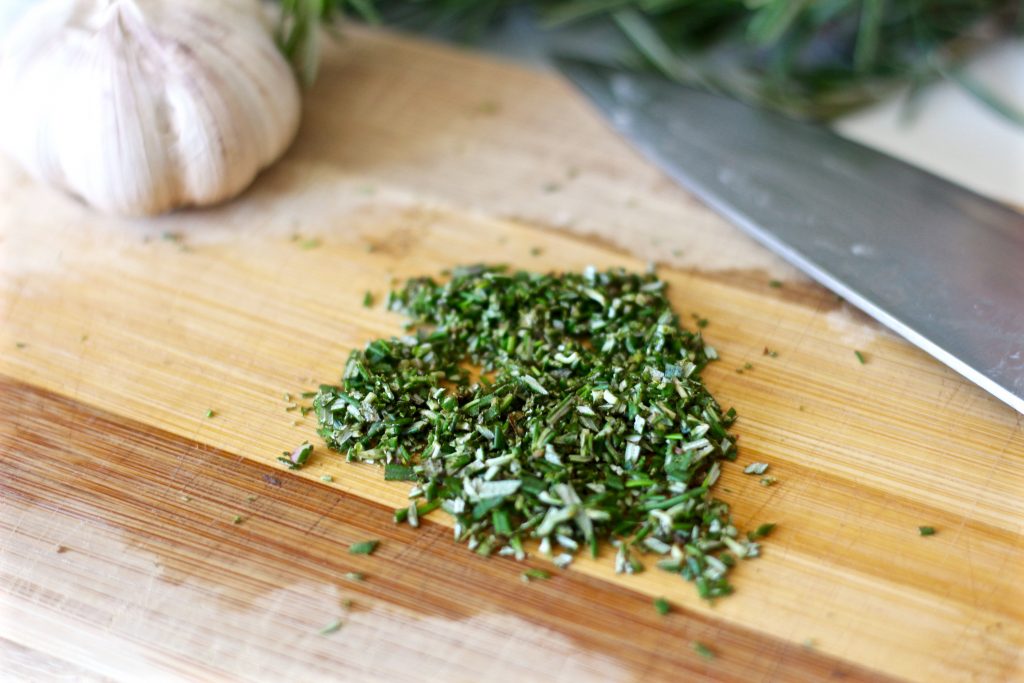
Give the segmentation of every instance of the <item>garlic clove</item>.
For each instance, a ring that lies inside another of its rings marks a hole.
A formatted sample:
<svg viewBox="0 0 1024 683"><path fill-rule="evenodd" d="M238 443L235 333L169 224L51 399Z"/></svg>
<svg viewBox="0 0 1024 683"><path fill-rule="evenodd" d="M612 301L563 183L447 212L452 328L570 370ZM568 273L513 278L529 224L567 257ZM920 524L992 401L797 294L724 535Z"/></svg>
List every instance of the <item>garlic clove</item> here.
<svg viewBox="0 0 1024 683"><path fill-rule="evenodd" d="M231 198L246 188L259 171L285 151L298 129L301 96L291 71L274 44L257 0L53 0L31 8L14 28L0 58L0 102L10 103L0 107L0 144L34 176L77 195L104 211L129 215L156 214L179 206L212 204Z"/></svg>

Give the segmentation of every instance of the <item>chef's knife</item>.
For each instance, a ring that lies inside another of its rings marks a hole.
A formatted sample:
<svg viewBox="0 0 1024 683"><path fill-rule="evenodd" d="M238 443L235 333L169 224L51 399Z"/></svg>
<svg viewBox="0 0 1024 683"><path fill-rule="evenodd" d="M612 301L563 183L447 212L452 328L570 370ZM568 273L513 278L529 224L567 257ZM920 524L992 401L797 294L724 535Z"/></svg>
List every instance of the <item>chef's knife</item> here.
<svg viewBox="0 0 1024 683"><path fill-rule="evenodd" d="M905 163L842 138L824 128L791 119L649 75L629 73L577 60L555 59L558 68L592 100L618 130L669 175L719 213L827 287L1016 409L1024 413L1024 215Z"/></svg>

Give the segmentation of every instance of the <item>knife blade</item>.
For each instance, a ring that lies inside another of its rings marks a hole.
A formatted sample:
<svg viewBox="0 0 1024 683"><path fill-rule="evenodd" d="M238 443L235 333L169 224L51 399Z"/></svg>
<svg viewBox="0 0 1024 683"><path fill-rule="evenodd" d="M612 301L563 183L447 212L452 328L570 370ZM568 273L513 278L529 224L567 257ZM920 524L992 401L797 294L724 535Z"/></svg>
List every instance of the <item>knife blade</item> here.
<svg viewBox="0 0 1024 683"><path fill-rule="evenodd" d="M828 288L1020 412L1024 413L1024 216L1016 211L884 154L842 138L827 129L754 108L733 100L680 85L654 75L629 73L583 61L555 57L552 62L606 115L612 125L663 171L733 223Z"/></svg>

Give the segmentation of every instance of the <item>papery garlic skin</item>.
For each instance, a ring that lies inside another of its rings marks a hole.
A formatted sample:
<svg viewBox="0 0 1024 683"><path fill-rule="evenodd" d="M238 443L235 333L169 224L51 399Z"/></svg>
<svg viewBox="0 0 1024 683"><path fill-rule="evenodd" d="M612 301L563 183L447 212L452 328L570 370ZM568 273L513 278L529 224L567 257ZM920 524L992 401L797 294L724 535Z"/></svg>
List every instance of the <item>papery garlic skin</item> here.
<svg viewBox="0 0 1024 683"><path fill-rule="evenodd" d="M231 198L245 189L259 172L285 152L297 132L300 116L300 93L293 74L274 43L257 0L45 0L27 10L7 36L0 58L0 146L33 176L76 195L103 211L125 215L152 215L183 206L212 204Z"/></svg>

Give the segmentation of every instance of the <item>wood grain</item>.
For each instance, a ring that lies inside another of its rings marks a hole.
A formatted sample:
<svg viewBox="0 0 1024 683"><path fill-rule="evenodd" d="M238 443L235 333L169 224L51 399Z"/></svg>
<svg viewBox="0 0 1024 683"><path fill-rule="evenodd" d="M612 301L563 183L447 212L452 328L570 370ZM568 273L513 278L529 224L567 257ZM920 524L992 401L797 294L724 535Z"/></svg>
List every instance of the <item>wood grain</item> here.
<svg viewBox="0 0 1024 683"><path fill-rule="evenodd" d="M748 668L727 671L752 679L782 678L774 647L795 648L810 637L825 658L907 680L1020 680L1024 639L1024 543L1024 438L1019 415L791 271L643 164L559 80L439 47L373 32L356 34L329 55L323 77L306 102L307 119L293 151L235 204L140 223L107 219L31 183L7 164L0 167L0 374L158 433L198 445L210 467L271 467L288 487L310 487L306 504L287 497L274 514L326 513L336 499L374 506L360 528L415 549L447 522L442 514L427 535L403 537L379 508L401 505L407 487L383 481L374 467L348 465L320 450L299 474L283 473L273 458L314 434L312 420L287 411L284 396L336 378L351 347L400 330L396 316L360 305L366 290L382 297L391 279L436 272L461 262L484 260L541 270L619 265L642 269L645 259L658 258L678 310L711 319L706 334L723 358L707 371L707 381L724 403L738 408L741 460L724 474L717 493L732 504L739 524L779 523L762 557L737 571L737 595L708 607L679 579L653 570L632 578L613 575L609 557L578 561L568 576L619 595L669 596L691 618L729 632L757 634L730 649ZM105 603L90 572L64 574L21 553L6 568L56 587L51 598L17 602L0 635L11 640L26 628L39 636L32 644L69 661L102 640L102 630L79 636L74 610L135 613L138 659L112 659L98 674L124 678L156 660L167 671L189 670L187 648L156 655L167 635L160 614L178 599L148 605L149 575L132 564L120 584L133 587ZM223 669L250 676L279 671L275 654L232 639L240 613L246 614L245 638L271 639L280 625L271 618L292 593L273 592L225 601L198 599L218 592L182 574L180 589L226 626L180 631L183 644L214 636L222 648L243 648L247 658ZM180 490L115 448L105 460L132 472L105 484L104 495L143 510L135 495L167 496L168 507L147 522L184 564L205 562L202 528L181 523ZM481 580L497 570L443 540L411 553L422 563L441 552L464 582ZM236 502L229 469L201 505L215 528ZM16 487L25 524L42 525L55 513L26 484ZM781 483L768 489L740 473L743 463L767 461ZM645 674L623 644L599 648L629 676ZM423 611L405 602L401 618L372 627L391 640ZM481 629L531 638L535 614ZM448 651L451 668L477 666L488 649ZM321 650L297 648L287 655L295 667L315 666ZM226 542L234 562L248 563L249 546ZM12 544L26 542L20 522L6 518ZM250 586L247 563L224 583ZM91 518L97 529L114 514L113 502ZM325 590L315 581L299 590L308 602ZM111 545L89 567L103 577ZM43 642L48 628L67 635L59 644ZM644 619L617 612L587 619ZM935 537L919 538L917 526L937 527ZM243 539L248 523L222 532ZM326 564L320 582L340 567Z"/></svg>
<svg viewBox="0 0 1024 683"><path fill-rule="evenodd" d="M388 508L151 428L12 381L0 381L0 406L12 424L0 443L6 456L0 516L5 567L0 577L9 608L28 614L54 606L83 638L107 642L100 653L56 648L76 668L102 673L111 666L105 656L116 647L138 658L139 670L117 669L108 673L171 673L204 680L248 672L273 681L344 674L346 680L627 680L641 676L661 680L700 674L716 680L750 681L769 671L779 679L799 681L878 679L865 671L815 651L685 610L659 617L647 596L576 572L556 572L550 581L521 582L524 565L509 559L479 557L451 542L448 528L428 522L420 530L394 525ZM50 647L55 634L26 628L13 636L28 647ZM368 537L382 540L373 556L351 556L345 548ZM689 648L693 639L713 643L718 656L708 663ZM126 585L144 589L127 614L122 609ZM340 617L345 624L337 634L318 635L320 629ZM92 574L87 597L75 579ZM254 658L246 667L225 649ZM363 572L365 582L346 580L346 572Z"/></svg>

